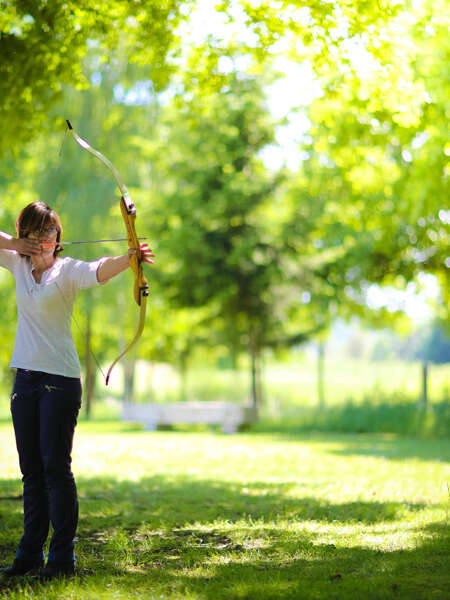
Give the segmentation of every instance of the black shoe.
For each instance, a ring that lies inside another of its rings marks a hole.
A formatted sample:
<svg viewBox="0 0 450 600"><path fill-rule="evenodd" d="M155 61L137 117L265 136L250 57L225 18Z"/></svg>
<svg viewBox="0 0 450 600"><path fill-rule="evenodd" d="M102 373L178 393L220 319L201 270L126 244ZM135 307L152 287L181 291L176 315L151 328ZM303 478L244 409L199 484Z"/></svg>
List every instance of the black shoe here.
<svg viewBox="0 0 450 600"><path fill-rule="evenodd" d="M55 562L49 563L39 572L39 578L43 580L49 580L60 577L69 577L75 575L75 565L73 562L63 563L59 563Z"/></svg>
<svg viewBox="0 0 450 600"><path fill-rule="evenodd" d="M7 567L0 569L0 571L3 575L7 577L20 576L27 574L42 568L44 564L43 560L37 561L30 561L20 558L16 558L13 563L13 564Z"/></svg>

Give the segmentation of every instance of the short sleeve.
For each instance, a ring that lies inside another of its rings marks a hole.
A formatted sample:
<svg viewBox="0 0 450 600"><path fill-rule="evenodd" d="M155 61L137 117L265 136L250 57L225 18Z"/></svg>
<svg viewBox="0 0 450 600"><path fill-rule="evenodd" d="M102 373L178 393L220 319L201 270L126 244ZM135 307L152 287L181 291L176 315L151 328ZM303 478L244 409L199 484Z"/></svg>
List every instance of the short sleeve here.
<svg viewBox="0 0 450 600"><path fill-rule="evenodd" d="M0 249L0 266L5 268L14 273L15 268L21 258L17 252L13 250Z"/></svg>
<svg viewBox="0 0 450 600"><path fill-rule="evenodd" d="M102 263L104 262L105 258L101 258L95 261L87 262L79 260L74 260L70 266L69 277L73 285L78 289L86 289L98 285L102 285L107 282L100 283L97 278L97 272Z"/></svg>

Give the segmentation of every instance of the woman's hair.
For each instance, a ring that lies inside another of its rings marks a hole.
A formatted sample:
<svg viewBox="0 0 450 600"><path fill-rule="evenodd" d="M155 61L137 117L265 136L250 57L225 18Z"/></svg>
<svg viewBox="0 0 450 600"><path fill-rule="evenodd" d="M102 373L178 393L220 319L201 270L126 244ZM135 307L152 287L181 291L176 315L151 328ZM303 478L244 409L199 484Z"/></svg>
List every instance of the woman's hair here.
<svg viewBox="0 0 450 600"><path fill-rule="evenodd" d="M61 222L58 214L43 202L37 201L27 205L20 213L16 221L16 231L19 238L26 238L31 233L40 232L51 226L56 227L57 233L57 247L55 245L54 258L63 250L63 246L59 243L61 240L63 231Z"/></svg>

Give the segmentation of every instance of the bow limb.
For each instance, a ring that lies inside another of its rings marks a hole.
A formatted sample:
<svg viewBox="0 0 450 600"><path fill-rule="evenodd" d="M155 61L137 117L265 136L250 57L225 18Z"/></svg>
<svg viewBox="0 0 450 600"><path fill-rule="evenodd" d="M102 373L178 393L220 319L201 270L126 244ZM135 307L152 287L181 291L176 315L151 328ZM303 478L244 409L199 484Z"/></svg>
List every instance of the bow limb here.
<svg viewBox="0 0 450 600"><path fill-rule="evenodd" d="M140 308L139 321L138 327L134 338L126 348L115 360L111 365L108 370L106 377L106 385L108 385L111 373L116 364L120 361L137 342L141 336L144 328L146 312L147 297L145 295L141 302Z"/></svg>
<svg viewBox="0 0 450 600"><path fill-rule="evenodd" d="M129 193L118 171L108 158L101 153L97 150L90 146L88 142L79 136L73 128L69 120L66 119L67 126L69 131L74 139L81 148L89 152L109 168L113 175L120 190L123 197L130 199Z"/></svg>
<svg viewBox="0 0 450 600"><path fill-rule="evenodd" d="M103 163L112 173L121 192L120 206L123 219L126 227L128 244L130 249L134 249L137 253L130 255L130 265L134 273L135 278L134 287L134 297L137 304L140 308L139 321L136 333L132 341L128 346L111 365L106 376L106 385L108 385L110 375L114 367L117 363L138 341L143 331L145 323L146 307L148 292L148 283L143 273L142 260L142 255L139 240L135 229L136 209L128 191L118 171L112 163L101 153L97 150L91 147L89 143L78 135L73 128L69 120L66 120L69 132L80 147L90 153Z"/></svg>
<svg viewBox="0 0 450 600"><path fill-rule="evenodd" d="M122 216L124 220L127 232L129 248L136 249L137 253L130 256L130 265L135 275L134 292L135 302L140 306L139 321L137 330L134 338L124 351L116 358L109 368L106 377L106 385L108 385L111 373L114 367L117 363L137 342L141 336L144 328L148 293L148 283L143 273L140 245L135 229L136 212L133 205L129 206L126 199L122 196L120 204Z"/></svg>

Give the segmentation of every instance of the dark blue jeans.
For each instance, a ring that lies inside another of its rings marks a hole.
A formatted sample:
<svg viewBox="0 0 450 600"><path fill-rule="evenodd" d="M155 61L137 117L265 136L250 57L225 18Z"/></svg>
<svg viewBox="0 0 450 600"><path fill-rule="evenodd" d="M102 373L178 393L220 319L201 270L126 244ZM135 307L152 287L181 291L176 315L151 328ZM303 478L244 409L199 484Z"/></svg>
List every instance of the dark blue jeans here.
<svg viewBox="0 0 450 600"><path fill-rule="evenodd" d="M41 372L18 369L11 397L11 410L23 484L24 518L24 533L20 541L17 556L30 560L39 560L43 555L43 547L48 535L50 521L53 529L48 558L48 562L74 562L74 540L78 519L78 504L76 487L71 468L71 455L74 431L81 403L81 380Z"/></svg>

